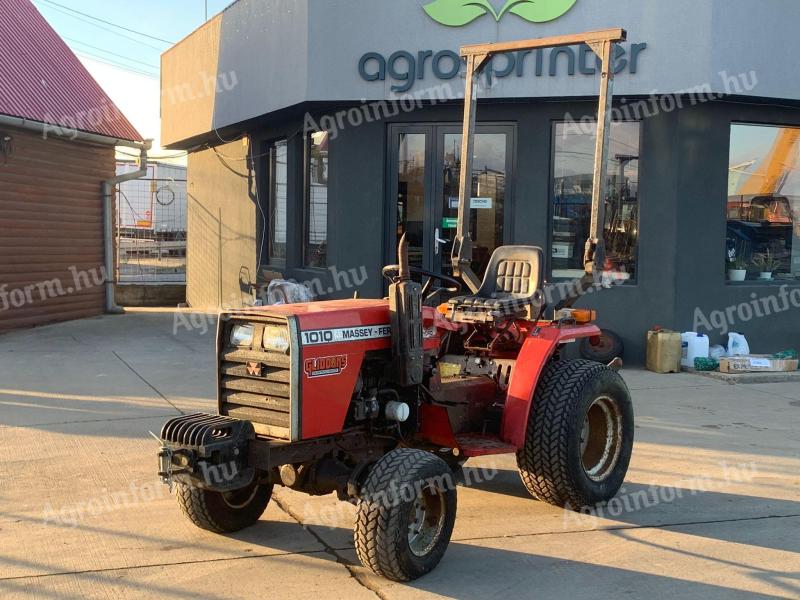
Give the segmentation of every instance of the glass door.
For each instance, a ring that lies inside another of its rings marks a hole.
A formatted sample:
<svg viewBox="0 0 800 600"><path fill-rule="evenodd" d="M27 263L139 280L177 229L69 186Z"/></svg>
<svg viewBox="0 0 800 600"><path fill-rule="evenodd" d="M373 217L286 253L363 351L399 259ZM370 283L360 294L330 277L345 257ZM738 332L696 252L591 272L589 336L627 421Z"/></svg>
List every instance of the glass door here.
<svg viewBox="0 0 800 600"><path fill-rule="evenodd" d="M461 129L458 124L446 125L390 125L388 228L386 256L389 262L396 262L396 246L404 232L409 242L410 265L445 274L452 274L450 258L457 225L459 180L461 164ZM514 126L478 125L476 135L470 210L474 254L473 269L482 277L493 251L506 241L512 181Z"/></svg>
<svg viewBox="0 0 800 600"><path fill-rule="evenodd" d="M470 212L471 234L473 245L473 271L482 277L494 250L505 243L509 201L512 186L513 126L493 126L485 125L477 127L474 150ZM434 267L437 271L446 274L452 274L450 258L457 227L462 134L459 127L440 127L438 132L437 169L438 180L436 186Z"/></svg>
<svg viewBox="0 0 800 600"><path fill-rule="evenodd" d="M396 262L397 246L404 233L409 243L409 261L411 265L429 270L433 268L432 260L431 219L432 201L432 166L431 153L433 136L431 127L423 126L390 126L390 162L389 167L391 188L389 195L388 213L389 231L387 237L387 256L390 263Z"/></svg>

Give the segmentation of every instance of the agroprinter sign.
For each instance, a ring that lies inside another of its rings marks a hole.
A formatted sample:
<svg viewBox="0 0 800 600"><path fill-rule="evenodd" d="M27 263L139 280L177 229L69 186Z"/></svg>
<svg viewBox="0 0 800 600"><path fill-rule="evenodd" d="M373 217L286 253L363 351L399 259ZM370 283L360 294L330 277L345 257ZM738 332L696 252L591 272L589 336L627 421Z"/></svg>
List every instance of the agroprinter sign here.
<svg viewBox="0 0 800 600"><path fill-rule="evenodd" d="M410 91L417 81L424 80L431 72L438 80L450 80L462 73L464 62L456 51L450 50L424 50L415 52L403 50L398 50L387 56L377 52L367 52L359 59L358 68L361 78L366 81L386 81L388 77L396 83L391 87L391 91L402 93ZM531 72L538 77L545 76L556 77L565 72L569 76L582 75L591 76L600 71L600 61L587 45L575 48L567 47L508 53L495 57L484 72L489 81L494 77L501 79L511 76L522 77ZM641 53L647 49L647 42L617 46L614 65L616 75L626 71L632 74L637 73Z"/></svg>
<svg viewBox="0 0 800 600"><path fill-rule="evenodd" d="M416 51L398 50L387 56L377 52L367 52L359 59L358 68L361 79L370 82L392 80L391 92L404 93L410 91L416 82L425 79L430 72L439 80L453 79L461 74L465 63L454 50L428 50ZM489 0L434 0L422 7L426 14L437 23L450 27L463 27L474 21L491 16L498 23L510 14L532 23L543 23L557 19L573 9L578 0L506 0L499 9ZM488 85L494 76L500 79L511 76L522 77L531 69L538 78L544 75L555 77L566 70L568 76L579 74L588 76L595 75L601 68L600 61L587 45L576 48L541 49L534 51L522 51L495 57L485 71ZM626 70L633 75L637 72L640 54L647 48L646 42L617 47L614 62L615 74Z"/></svg>

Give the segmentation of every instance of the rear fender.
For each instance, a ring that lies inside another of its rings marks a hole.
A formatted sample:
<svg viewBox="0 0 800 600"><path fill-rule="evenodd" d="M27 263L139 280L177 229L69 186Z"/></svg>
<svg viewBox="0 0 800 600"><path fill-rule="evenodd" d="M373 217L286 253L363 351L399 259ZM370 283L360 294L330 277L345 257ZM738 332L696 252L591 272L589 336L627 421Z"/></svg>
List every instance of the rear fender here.
<svg viewBox="0 0 800 600"><path fill-rule="evenodd" d="M574 341L578 339L600 335L600 329L593 324L584 326L568 327L546 326L533 331L523 344L514 368L508 390L502 422L501 437L505 442L520 449L524 444L528 421L535 391L544 368L551 359L560 345Z"/></svg>

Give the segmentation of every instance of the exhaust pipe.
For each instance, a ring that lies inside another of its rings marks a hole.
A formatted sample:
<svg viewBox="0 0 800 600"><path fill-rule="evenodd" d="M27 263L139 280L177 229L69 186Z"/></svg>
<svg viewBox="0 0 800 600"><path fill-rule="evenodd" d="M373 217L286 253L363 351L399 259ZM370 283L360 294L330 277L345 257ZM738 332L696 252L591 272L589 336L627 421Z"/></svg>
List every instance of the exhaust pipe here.
<svg viewBox="0 0 800 600"><path fill-rule="evenodd" d="M405 232L401 238L398 248L399 276L399 281L410 281L410 273L408 253L408 243Z"/></svg>
<svg viewBox="0 0 800 600"><path fill-rule="evenodd" d="M423 381L423 341L421 284L411 281L408 254L408 242L404 234L398 246L399 277L389 286L389 305L392 336L392 353L396 383L404 387L416 385Z"/></svg>

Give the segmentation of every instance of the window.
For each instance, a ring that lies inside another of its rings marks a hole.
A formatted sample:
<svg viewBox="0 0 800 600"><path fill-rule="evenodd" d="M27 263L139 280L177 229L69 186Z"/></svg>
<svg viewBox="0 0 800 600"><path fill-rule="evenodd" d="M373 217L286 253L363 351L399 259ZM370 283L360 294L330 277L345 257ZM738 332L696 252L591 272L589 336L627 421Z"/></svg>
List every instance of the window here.
<svg viewBox="0 0 800 600"><path fill-rule="evenodd" d="M797 281L800 277L800 128L738 124L731 125L727 212L726 260L729 281Z"/></svg>
<svg viewBox="0 0 800 600"><path fill-rule="evenodd" d="M508 133L475 133L474 145L470 219L473 248L473 259L471 267L475 273L482 277L495 249L503 245L508 155ZM444 137L443 204L443 235L445 239L452 237L453 231L446 230L444 226L449 225L452 230L456 228L458 213L462 134L446 133ZM441 250L445 258L444 274L450 274L449 258L452 250L452 242L442 246Z"/></svg>
<svg viewBox="0 0 800 600"><path fill-rule="evenodd" d="M556 123L554 131L553 211L551 256L553 280L576 279L584 274L583 255L590 228L596 134L594 124ZM640 127L639 122L614 122L611 127L607 176L608 188L605 204L605 238L606 254L604 279L634 283L637 276L637 262L639 231L639 200L638 193L639 171Z"/></svg>
<svg viewBox="0 0 800 600"><path fill-rule="evenodd" d="M307 144L307 173L305 203L304 264L309 267L325 267L327 263L328 185L328 156L329 136L327 132L310 133Z"/></svg>
<svg viewBox="0 0 800 600"><path fill-rule="evenodd" d="M287 239L287 155L287 140L280 140L271 144L269 151L269 176L268 221L268 256L270 264L284 264L286 259Z"/></svg>

